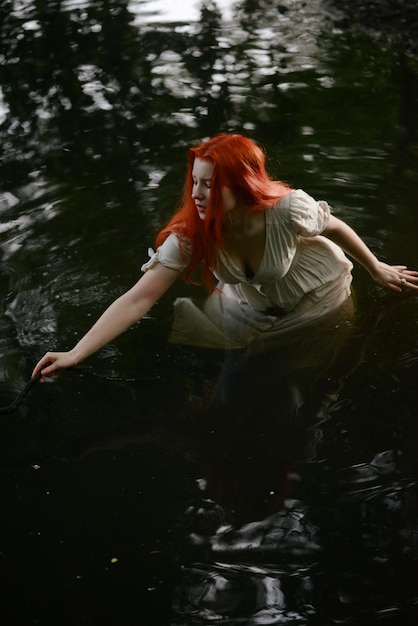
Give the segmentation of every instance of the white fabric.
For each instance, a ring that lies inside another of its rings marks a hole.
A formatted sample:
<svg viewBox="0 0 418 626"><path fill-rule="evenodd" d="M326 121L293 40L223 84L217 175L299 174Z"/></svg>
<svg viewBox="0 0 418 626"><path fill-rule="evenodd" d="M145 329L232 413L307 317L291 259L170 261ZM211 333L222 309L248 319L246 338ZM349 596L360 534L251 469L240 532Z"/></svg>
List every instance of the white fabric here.
<svg viewBox="0 0 418 626"><path fill-rule="evenodd" d="M218 290L213 293L201 309L188 298L180 298L175 301L175 318L171 338L173 342L218 348L225 347L243 347L262 335L287 331L318 318L338 308L350 296L351 274L352 264L337 245L321 235L328 223L330 212L328 204L323 201L318 202L302 190L294 190L284 197L280 203L265 212L266 220L266 241L263 259L253 278L247 278L228 256L220 251L217 265L213 270L218 281ZM172 233L156 252L151 251L151 259L141 267L144 272L158 262L182 272L188 261L180 254L178 236Z"/></svg>
<svg viewBox="0 0 418 626"><path fill-rule="evenodd" d="M149 261L142 265L141 270L144 272L153 267L156 263L160 263L164 266L181 272L187 265L188 260L187 257L187 249L185 244L184 249L183 256L180 252L179 245L179 237L173 232L155 252L152 248L148 248L148 253L150 258Z"/></svg>

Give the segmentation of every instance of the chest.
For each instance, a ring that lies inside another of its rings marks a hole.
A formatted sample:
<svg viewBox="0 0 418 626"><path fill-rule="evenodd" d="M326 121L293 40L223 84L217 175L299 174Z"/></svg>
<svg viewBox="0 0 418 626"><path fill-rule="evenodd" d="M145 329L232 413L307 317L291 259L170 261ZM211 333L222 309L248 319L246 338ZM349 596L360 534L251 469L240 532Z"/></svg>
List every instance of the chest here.
<svg viewBox="0 0 418 626"><path fill-rule="evenodd" d="M224 243L226 253L231 263L243 274L250 280L256 275L264 259L266 246L266 228L261 228L255 232L247 235L235 235L231 237L227 237Z"/></svg>
<svg viewBox="0 0 418 626"><path fill-rule="evenodd" d="M287 216L287 212L276 210L271 212L266 212L265 227L251 236L246 238L237 237L224 239L224 252L220 251L219 260L215 273L218 279L226 283L234 284L244 282L262 284L276 283L285 276L294 262L299 245L299 237Z"/></svg>

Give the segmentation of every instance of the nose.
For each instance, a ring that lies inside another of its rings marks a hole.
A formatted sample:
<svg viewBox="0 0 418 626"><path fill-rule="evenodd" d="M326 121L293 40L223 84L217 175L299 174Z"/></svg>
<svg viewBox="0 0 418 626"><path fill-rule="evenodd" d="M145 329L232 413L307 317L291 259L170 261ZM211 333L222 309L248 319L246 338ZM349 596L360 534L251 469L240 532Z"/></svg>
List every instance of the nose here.
<svg viewBox="0 0 418 626"><path fill-rule="evenodd" d="M203 192L202 187L198 184L194 184L192 190L192 198L195 199L202 198L203 196Z"/></svg>

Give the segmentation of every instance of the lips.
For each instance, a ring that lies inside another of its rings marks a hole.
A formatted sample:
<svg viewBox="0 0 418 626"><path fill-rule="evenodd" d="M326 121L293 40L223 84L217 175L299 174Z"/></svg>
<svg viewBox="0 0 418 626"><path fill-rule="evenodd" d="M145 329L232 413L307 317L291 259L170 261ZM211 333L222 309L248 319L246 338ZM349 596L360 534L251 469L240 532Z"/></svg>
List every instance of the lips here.
<svg viewBox="0 0 418 626"><path fill-rule="evenodd" d="M197 204L195 205L196 209L200 216L205 216L207 209L207 207Z"/></svg>

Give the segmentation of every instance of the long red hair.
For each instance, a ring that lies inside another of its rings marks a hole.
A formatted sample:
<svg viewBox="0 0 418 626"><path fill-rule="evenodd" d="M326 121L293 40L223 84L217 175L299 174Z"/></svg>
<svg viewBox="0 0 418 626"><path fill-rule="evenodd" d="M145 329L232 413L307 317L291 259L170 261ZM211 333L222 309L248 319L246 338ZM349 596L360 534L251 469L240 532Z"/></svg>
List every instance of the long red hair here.
<svg viewBox="0 0 418 626"><path fill-rule="evenodd" d="M185 252L188 241L191 246L191 258L183 276L187 282L193 282L192 275L198 266L202 266L204 284L210 292L214 289L215 283L212 271L216 264L218 248L223 246L224 207L222 197L223 186L229 188L237 200L255 212L261 212L271 207L290 191L290 187L283 182L274 180L267 173L265 167L265 153L253 140L238 134L230 134L222 133L189 149L187 160L187 171L180 208L158 234L155 245L160 246L173 231L178 234L180 241L180 250ZM192 195L192 168L196 158L205 159L214 165L210 189L210 197L205 218L203 222L198 215Z"/></svg>

